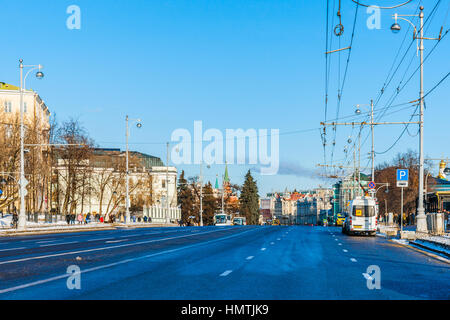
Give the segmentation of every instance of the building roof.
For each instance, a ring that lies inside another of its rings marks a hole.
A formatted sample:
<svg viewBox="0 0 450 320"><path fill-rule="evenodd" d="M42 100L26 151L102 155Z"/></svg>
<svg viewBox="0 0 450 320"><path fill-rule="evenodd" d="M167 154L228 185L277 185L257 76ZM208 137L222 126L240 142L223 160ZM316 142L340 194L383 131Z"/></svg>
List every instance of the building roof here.
<svg viewBox="0 0 450 320"><path fill-rule="evenodd" d="M16 91L20 89L19 87L5 83L6 82L0 82L0 90L12 90Z"/></svg>

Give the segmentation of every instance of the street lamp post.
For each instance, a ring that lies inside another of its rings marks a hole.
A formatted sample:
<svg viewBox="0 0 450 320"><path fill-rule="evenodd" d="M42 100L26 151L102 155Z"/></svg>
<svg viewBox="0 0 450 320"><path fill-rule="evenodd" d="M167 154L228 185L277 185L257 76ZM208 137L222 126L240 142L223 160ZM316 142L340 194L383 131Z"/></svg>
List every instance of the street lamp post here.
<svg viewBox="0 0 450 320"><path fill-rule="evenodd" d="M420 111L419 130L420 134L419 143L419 184L418 197L417 220L417 226L416 230L420 232L427 232L427 226L424 205L424 147L423 149L424 139L424 73L423 58L424 44L423 40L436 40L440 41L441 37L441 33L438 38L425 38L423 29L424 23L424 12L423 14L424 7L421 5L419 15L402 15L394 14L395 23L391 26L391 30L395 33L398 33L401 29L400 25L397 23L398 19L406 21L413 26L414 30L413 38L419 41L418 49L420 53L420 93L419 91L420 99ZM417 28L411 21L405 18L403 18L408 16L409 17L419 17L420 21L420 35L417 37Z"/></svg>
<svg viewBox="0 0 450 320"><path fill-rule="evenodd" d="M36 78L41 79L45 76L41 71L42 67L41 65L23 65L23 59L19 59L20 79L20 181L20 209L18 223L18 230L24 230L26 226L25 199L27 182L25 178L24 165L24 111L23 98L24 84L28 75L29 75L31 71L38 69L38 71L36 74ZM24 78L23 72L24 68L30 68Z"/></svg>
<svg viewBox="0 0 450 320"><path fill-rule="evenodd" d="M129 134L129 120L134 121L138 123L136 125L138 129L142 127L141 119L130 119L127 114L126 116L126 212L125 223L128 224L130 223L130 213L129 208L130 204L129 189L129 148L128 144Z"/></svg>

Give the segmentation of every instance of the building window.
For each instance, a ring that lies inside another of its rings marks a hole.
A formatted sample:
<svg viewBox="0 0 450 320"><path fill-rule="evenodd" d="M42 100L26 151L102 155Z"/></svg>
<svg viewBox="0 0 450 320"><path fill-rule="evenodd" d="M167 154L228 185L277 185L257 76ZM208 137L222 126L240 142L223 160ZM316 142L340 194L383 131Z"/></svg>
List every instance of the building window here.
<svg viewBox="0 0 450 320"><path fill-rule="evenodd" d="M11 113L12 111L12 103L9 101L5 101L4 108L5 113Z"/></svg>

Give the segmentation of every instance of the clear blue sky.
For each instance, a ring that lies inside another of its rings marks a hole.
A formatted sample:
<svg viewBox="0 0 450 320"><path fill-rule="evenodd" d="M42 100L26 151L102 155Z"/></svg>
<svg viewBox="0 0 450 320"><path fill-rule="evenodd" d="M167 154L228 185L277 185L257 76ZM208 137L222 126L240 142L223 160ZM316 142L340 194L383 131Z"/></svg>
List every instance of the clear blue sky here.
<svg viewBox="0 0 450 320"><path fill-rule="evenodd" d="M28 80L28 86L38 91L59 121L72 117L78 118L99 146L125 148L125 115L142 118L144 125L141 130L133 129L130 141L132 149L158 156L165 160L165 143L176 128L185 128L192 131L194 120L202 120L205 128L230 129L266 128L280 129L281 133L314 128L318 129L307 133L280 135L280 174L275 176L261 176L255 171L261 194L275 190L310 188L330 183L310 176L316 164L323 162L323 150L318 128L324 119L326 1L286 0L241 0L215 1L209 0L131 1L82 0L72 1L54 0L1 2L0 15L3 27L0 66L0 80L18 85L18 59L23 58L25 63L45 65L45 81ZM353 115L356 103L368 103L378 95L407 29L406 23L402 23L403 31L396 36L389 31L394 10L382 11L380 30L369 30L365 24L369 15L360 7L356 25L353 48L339 115ZM426 154L432 157L450 156L449 118L450 78L426 99L425 128ZM425 65L425 92L449 71L450 36L441 41ZM382 108L397 86L411 60L406 79L418 65L414 45L377 107ZM337 108L338 54L334 54L331 59L328 119L333 118ZM418 140L416 126L412 128L389 153L377 157L377 162L389 160L398 152L418 148ZM388 148L402 131L402 127L379 127L376 131L376 150L382 151ZM341 48L349 45L356 5L349 0L343 2L342 14L345 32L341 39ZM81 8L82 30L67 30L66 25L66 8L73 3ZM437 36L448 8L448 2L443 0L427 31L429 37ZM417 74L395 100L394 105L419 98ZM336 163L345 158L343 150L352 128L338 128L334 158ZM232 165L229 169L232 182L242 183L244 174L251 166ZM414 109L410 108L382 118L386 120L406 121ZM204 174L214 182L216 174L222 175L225 166L211 166ZM396 12L407 14L414 12L419 1L415 0ZM190 177L199 173L199 166L182 166ZM437 0L424 0L425 14L429 13ZM362 163L366 164L370 145L368 140L363 148ZM344 51L341 55L341 82L348 53ZM434 45L435 41L426 41L426 55ZM333 36L333 49L339 48L338 38ZM330 0L330 21L333 5L339 1ZM412 32L408 31L407 42L411 41ZM444 30L450 26L448 17ZM329 162L331 146L326 155ZM327 137L332 143L332 131Z"/></svg>

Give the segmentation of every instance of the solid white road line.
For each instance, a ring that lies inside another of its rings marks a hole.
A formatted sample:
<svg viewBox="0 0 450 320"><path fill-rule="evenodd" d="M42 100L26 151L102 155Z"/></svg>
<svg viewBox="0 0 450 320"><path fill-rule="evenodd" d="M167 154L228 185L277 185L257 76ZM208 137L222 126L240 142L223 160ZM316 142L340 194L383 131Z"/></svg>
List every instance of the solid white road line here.
<svg viewBox="0 0 450 320"><path fill-rule="evenodd" d="M0 252L9 251L24 249L26 248L24 247L20 247L18 248L14 248L4 249L0 249Z"/></svg>
<svg viewBox="0 0 450 320"><path fill-rule="evenodd" d="M195 236L206 234L214 233L224 231L222 230L212 230L204 232L201 233L184 235L180 236L149 240L118 245L96 248L67 252L52 254L40 256L31 257L4 261L0 261L0 265L26 261L33 260L49 258L67 255L71 255L75 254L91 252L100 251L118 248L132 246L164 241ZM238 233L241 234L246 233L251 231L258 230L253 228L252 229L244 232Z"/></svg>
<svg viewBox="0 0 450 320"><path fill-rule="evenodd" d="M120 261L83 270L80 271L80 275L81 274L108 268L127 263L150 258L156 256L179 251L211 243L213 243L236 237L249 232L253 231L258 229L252 229L250 230L228 236L204 242L168 250L143 256L140 257L127 259ZM33 282L13 287L0 290L0 294L15 291L21 289L26 288L53 281L66 278L72 274L64 274L59 276L58 276ZM210 233L215 231L205 232L206 233Z"/></svg>
<svg viewBox="0 0 450 320"><path fill-rule="evenodd" d="M108 240L112 240L115 238L101 238L97 239L93 239L87 240L88 242L97 241Z"/></svg>
<svg viewBox="0 0 450 320"><path fill-rule="evenodd" d="M78 241L75 241L73 242L60 243L52 244L41 245L38 247L47 247L51 246L64 245L69 244L78 243Z"/></svg>

